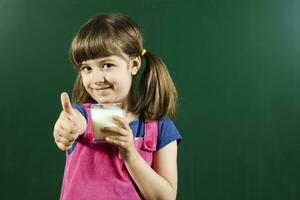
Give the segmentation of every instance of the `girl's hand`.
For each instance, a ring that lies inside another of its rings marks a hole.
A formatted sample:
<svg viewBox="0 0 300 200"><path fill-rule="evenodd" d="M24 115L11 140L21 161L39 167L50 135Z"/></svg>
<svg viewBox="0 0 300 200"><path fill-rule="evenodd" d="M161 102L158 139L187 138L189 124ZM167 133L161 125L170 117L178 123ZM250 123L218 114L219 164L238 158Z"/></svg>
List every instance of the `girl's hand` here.
<svg viewBox="0 0 300 200"><path fill-rule="evenodd" d="M67 93L62 93L61 96L61 101L63 110L62 111L58 119L55 124L53 134L55 142L59 149L63 150L64 151L70 149L75 140L83 133L86 128L86 121L85 119L80 112L72 108L72 106L70 102L69 97Z"/></svg>
<svg viewBox="0 0 300 200"><path fill-rule="evenodd" d="M114 121L117 125L117 127L105 127L101 129L104 135L104 140L109 143L118 146L119 150L119 158L123 160L129 159L136 151L133 138L133 134L131 129L128 124L124 118L118 116L114 116L113 119Z"/></svg>

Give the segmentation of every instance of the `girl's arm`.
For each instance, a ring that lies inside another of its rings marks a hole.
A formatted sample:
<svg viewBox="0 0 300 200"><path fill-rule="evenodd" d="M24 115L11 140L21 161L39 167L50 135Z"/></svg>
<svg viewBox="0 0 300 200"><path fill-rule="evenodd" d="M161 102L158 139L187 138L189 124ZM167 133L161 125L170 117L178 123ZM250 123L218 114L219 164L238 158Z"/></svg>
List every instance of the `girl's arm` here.
<svg viewBox="0 0 300 200"><path fill-rule="evenodd" d="M144 198L152 200L160 199L165 200L173 200L176 198L177 188L177 140L170 143L154 153L153 162L153 169L149 166L147 162L143 159L136 149L134 143L132 131L125 119L116 115L113 119L119 127L105 127L101 129L102 132L105 136L105 141L110 143L119 147L119 156L124 162L129 173L139 189Z"/></svg>
<svg viewBox="0 0 300 200"><path fill-rule="evenodd" d="M140 155L137 151L127 159L124 160L126 166L128 171L136 184L144 198L153 200L158 199L168 199L172 200L176 199L177 189L177 143L178 142L174 141L154 153L153 162L153 170Z"/></svg>

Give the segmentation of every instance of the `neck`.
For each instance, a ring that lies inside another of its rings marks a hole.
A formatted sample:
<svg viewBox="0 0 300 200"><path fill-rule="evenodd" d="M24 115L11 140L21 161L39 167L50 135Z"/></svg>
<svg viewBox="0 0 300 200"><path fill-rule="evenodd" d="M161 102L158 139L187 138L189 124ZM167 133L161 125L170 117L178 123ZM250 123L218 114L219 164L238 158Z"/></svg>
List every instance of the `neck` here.
<svg viewBox="0 0 300 200"><path fill-rule="evenodd" d="M131 112L134 104L133 95L131 91L130 91L126 99L122 102L123 106L123 110L126 112Z"/></svg>

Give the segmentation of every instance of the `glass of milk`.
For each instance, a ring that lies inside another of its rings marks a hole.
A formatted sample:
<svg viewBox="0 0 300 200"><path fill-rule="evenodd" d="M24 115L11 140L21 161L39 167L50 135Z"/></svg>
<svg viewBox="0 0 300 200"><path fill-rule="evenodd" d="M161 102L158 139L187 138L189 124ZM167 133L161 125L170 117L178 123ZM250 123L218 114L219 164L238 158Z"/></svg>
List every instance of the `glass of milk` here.
<svg viewBox="0 0 300 200"><path fill-rule="evenodd" d="M104 140L103 134L101 133L100 129L104 127L116 127L117 125L113 122L112 117L115 115L122 117L124 113L124 112L121 107L122 103L109 103L107 104L91 104L91 108L90 106L91 112L92 124L93 126L94 138L97 142L98 141Z"/></svg>

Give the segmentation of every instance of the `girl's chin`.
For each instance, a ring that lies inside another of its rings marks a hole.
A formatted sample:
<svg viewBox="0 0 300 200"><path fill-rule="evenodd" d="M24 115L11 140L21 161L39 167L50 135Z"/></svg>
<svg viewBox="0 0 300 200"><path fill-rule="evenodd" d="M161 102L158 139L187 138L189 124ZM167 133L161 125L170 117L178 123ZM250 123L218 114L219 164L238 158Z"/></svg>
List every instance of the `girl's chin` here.
<svg viewBox="0 0 300 200"><path fill-rule="evenodd" d="M121 103L121 104L125 102L123 101L122 100L122 99L111 96L96 96L96 94L93 98L96 102L101 104L116 103Z"/></svg>
<svg viewBox="0 0 300 200"><path fill-rule="evenodd" d="M102 104L107 104L116 103L113 101L107 101L109 100L105 101L101 100L96 100L97 103Z"/></svg>
<svg viewBox="0 0 300 200"><path fill-rule="evenodd" d="M101 98L97 98L99 99L95 99L97 103L102 104L107 104L116 103L120 103L117 101L115 101L111 99Z"/></svg>

